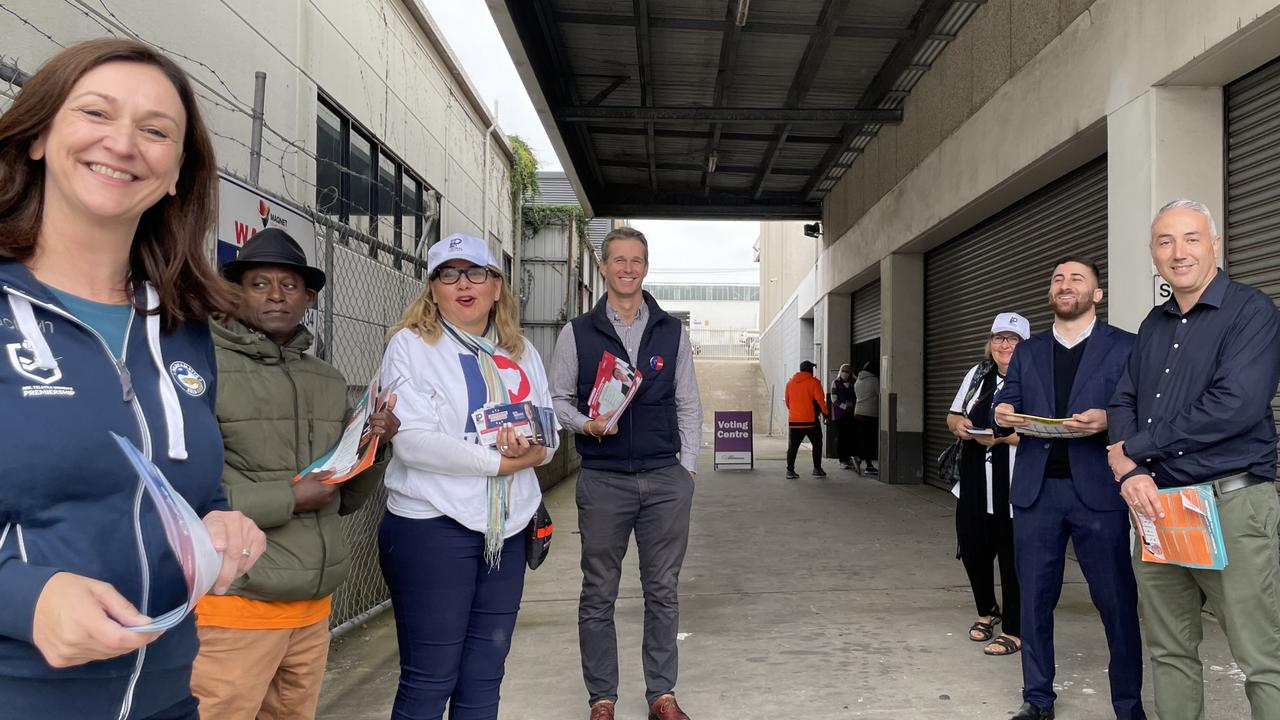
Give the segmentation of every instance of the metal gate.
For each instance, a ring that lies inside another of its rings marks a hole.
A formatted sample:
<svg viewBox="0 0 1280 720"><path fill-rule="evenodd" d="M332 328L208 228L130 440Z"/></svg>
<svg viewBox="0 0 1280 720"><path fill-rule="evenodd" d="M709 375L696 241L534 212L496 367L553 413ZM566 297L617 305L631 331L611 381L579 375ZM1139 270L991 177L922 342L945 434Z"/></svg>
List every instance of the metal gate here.
<svg viewBox="0 0 1280 720"><path fill-rule="evenodd" d="M1269 64L1225 87L1226 121L1226 211L1225 226L1227 269L1232 279L1261 289L1280 305L1280 61ZM1280 395L1271 403L1280 429Z"/></svg>
<svg viewBox="0 0 1280 720"><path fill-rule="evenodd" d="M936 458L953 439L944 420L960 383L970 367L982 359L984 343L997 312L1014 311L1028 318L1033 332L1048 330L1053 316L1047 297L1053 262L1068 254L1093 259L1102 269L1101 287L1107 288L1107 168L1104 156L1020 200L967 232L925 255L925 478L937 483ZM1105 297L1098 316L1105 317Z"/></svg>

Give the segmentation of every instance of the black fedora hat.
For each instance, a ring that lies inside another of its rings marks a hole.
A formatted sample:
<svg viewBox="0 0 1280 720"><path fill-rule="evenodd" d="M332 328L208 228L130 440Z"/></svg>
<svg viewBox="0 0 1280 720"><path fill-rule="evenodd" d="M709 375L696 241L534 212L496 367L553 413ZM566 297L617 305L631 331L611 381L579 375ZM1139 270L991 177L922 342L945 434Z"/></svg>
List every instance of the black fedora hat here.
<svg viewBox="0 0 1280 720"><path fill-rule="evenodd" d="M325 273L319 269L306 264L306 256L300 245L283 230L276 228L268 228L259 232L246 242L235 260L222 265L221 272L227 280L238 284L246 270L253 266L262 265L279 265L296 269L303 276L305 285L308 289L319 292L324 286L326 281Z"/></svg>

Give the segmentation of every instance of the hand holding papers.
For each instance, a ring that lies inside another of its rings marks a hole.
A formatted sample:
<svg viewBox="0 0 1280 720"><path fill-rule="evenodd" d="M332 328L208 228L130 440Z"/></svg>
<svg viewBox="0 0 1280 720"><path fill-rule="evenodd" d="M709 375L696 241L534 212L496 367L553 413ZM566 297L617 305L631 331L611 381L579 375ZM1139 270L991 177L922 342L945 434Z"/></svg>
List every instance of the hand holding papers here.
<svg viewBox="0 0 1280 720"><path fill-rule="evenodd" d="M1151 518L1141 513L1135 513L1142 542L1142 559L1146 562L1181 565L1189 568L1221 570L1228 564L1216 502L1211 487L1202 485L1189 487L1158 490L1158 510L1163 511L1163 517Z"/></svg>
<svg viewBox="0 0 1280 720"><path fill-rule="evenodd" d="M528 402L487 406L478 409L471 415L481 444L496 449L498 433L504 426L509 424L517 434L526 437L531 445L541 445L553 450L558 447L558 426L553 412L550 408L540 407Z"/></svg>
<svg viewBox="0 0 1280 720"><path fill-rule="evenodd" d="M1017 413L1012 413L1013 417L1025 420L1027 424L1016 427L1017 433L1035 437L1061 439L1070 439L1086 437L1095 433L1083 430L1073 430L1063 424L1073 418L1047 418Z"/></svg>
<svg viewBox="0 0 1280 720"><path fill-rule="evenodd" d="M373 465L380 440L380 436L370 431L370 417L388 407L393 391L405 381L400 377L381 388L379 378L375 376L352 412L337 445L301 471L295 478L295 482L305 475L311 473L329 473L324 482L328 484L341 484L354 477Z"/></svg>
<svg viewBox="0 0 1280 720"><path fill-rule="evenodd" d="M178 494L159 470L126 438L110 433L138 474L141 485L158 509L168 543L181 566L188 590L188 598L185 603L155 618L150 624L126 628L138 632L152 632L169 629L180 623L195 606L197 601L214 585L222 565L222 556L214 548L213 543L202 521L186 501ZM134 528L140 543L141 533L138 505L135 503Z"/></svg>
<svg viewBox="0 0 1280 720"><path fill-rule="evenodd" d="M593 419L608 414L609 418L601 434L607 434L617 425L622 413L635 395L642 381L641 373L623 360L606 351L602 355L591 395L588 401L588 416Z"/></svg>

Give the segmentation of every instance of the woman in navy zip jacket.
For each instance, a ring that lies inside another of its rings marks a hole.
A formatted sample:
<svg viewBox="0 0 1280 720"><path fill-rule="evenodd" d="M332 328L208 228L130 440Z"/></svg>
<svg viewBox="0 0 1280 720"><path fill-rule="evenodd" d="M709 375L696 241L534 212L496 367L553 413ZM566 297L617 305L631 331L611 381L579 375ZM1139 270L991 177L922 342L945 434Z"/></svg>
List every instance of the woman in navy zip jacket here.
<svg viewBox="0 0 1280 720"><path fill-rule="evenodd" d="M146 46L128 40L102 39L69 47L53 58L32 78L0 121L0 447L0 717L185 720L198 717L188 684L197 641L192 617L165 633L140 633L126 629L185 602L186 583L151 502L141 502L140 531L133 524L139 480L108 433L124 435L148 455L205 522L224 561L214 592L222 591L262 553L263 534L240 513L228 512L219 485L223 451L214 415L214 355L206 319L212 311L230 308L230 297L204 259L203 244L213 225L217 176L211 146L188 80L177 66Z"/></svg>

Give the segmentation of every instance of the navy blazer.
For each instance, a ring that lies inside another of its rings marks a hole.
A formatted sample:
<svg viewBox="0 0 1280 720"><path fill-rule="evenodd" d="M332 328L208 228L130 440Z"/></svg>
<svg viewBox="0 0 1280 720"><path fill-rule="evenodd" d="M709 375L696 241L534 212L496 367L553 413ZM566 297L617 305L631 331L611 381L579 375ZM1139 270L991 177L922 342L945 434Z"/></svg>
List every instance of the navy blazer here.
<svg viewBox="0 0 1280 720"><path fill-rule="evenodd" d="M1091 334L1082 356L1067 405L1069 415L1092 409L1107 409L1137 336L1098 320ZM1056 417L1056 398L1054 376L1053 332L1049 329L1017 345L1002 388L992 404L1009 403L1019 413L1045 417ZM1073 486L1084 504L1093 510L1125 510L1126 505L1107 463L1107 435L1105 431L1089 437L1067 440ZM1014 507L1027 508L1034 504L1040 493L1052 441L1025 435L1018 446L1009 500Z"/></svg>

